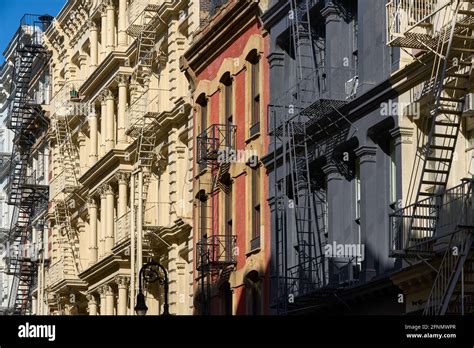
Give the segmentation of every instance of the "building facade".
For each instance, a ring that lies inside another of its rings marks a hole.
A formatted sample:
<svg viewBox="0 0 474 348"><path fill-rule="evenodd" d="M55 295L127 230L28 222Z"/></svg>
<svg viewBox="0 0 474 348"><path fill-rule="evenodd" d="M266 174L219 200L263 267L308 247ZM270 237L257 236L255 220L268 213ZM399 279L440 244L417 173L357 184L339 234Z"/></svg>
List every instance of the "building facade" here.
<svg viewBox="0 0 474 348"><path fill-rule="evenodd" d="M268 64L266 58L269 48L269 40L261 24L261 14L267 7L266 1L211 1L208 5L210 14L194 37L193 43L182 59L182 67L192 84L194 108L194 242L196 246L194 279L195 283L195 313L211 315L256 315L268 313L269 285L268 265L270 258L269 213L265 201L268 187L265 170L259 159L268 145L267 130L265 118L269 95L268 91Z"/></svg>
<svg viewBox="0 0 474 348"><path fill-rule="evenodd" d="M192 115L187 80L179 68L179 58L189 45L191 34L198 28L200 17L198 1L118 1L67 2L46 34L47 45L52 52L51 70L53 91L50 140L51 150L51 194L49 214L50 241L49 245L51 262L46 275L45 291L48 295L48 304L42 314L126 315L134 313L140 270L147 262L153 260L163 264L168 273L170 313L175 314L192 314L193 294L192 179ZM163 313L164 288L158 283L146 285L144 290L149 314Z"/></svg>
<svg viewBox="0 0 474 348"><path fill-rule="evenodd" d="M470 180L450 192L448 188L458 185L462 178L471 176L468 166L472 159L468 142L470 121L463 109L468 102L471 57L469 49L472 43L472 5L465 1L425 2L418 8L404 8L417 5L402 1L348 1L328 0L324 1L273 1L263 20L271 38L269 58L271 99L269 113L271 142L268 153L263 160L270 173L270 203L272 227L272 309L276 314L328 313L393 314L427 312L447 303L469 297L469 289L460 295L460 271L464 265L465 281L469 283L471 268L463 257L457 268L446 251L455 246L468 253L470 249L464 244L469 221L445 225L453 205L443 203L458 194L466 215L472 213ZM427 257L441 275L446 270L449 280L443 279L427 263L420 261ZM407 19L410 24L417 24L409 33L403 32L411 26L403 21Z"/></svg>

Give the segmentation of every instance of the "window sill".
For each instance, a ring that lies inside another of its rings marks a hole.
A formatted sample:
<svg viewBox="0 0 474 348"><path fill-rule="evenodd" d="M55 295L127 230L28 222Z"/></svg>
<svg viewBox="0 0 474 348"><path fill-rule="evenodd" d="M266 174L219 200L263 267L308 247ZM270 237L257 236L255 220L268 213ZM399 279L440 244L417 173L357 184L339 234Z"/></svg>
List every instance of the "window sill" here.
<svg viewBox="0 0 474 348"><path fill-rule="evenodd" d="M250 135L245 139L245 143L247 143L247 144L259 138L261 134L259 133L261 132L259 132L255 133L256 134L250 136Z"/></svg>

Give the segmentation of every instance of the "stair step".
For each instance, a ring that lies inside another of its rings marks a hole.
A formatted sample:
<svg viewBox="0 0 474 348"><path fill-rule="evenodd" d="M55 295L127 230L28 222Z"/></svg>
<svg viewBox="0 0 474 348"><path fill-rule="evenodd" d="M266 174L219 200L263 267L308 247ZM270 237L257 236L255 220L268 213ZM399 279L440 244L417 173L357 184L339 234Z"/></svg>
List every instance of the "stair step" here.
<svg viewBox="0 0 474 348"><path fill-rule="evenodd" d="M454 51L468 53L474 53L474 49L470 48L453 47L451 49Z"/></svg>
<svg viewBox="0 0 474 348"><path fill-rule="evenodd" d="M434 181L427 180L423 180L422 183L423 184L428 185L445 186L447 185L447 183Z"/></svg>
<svg viewBox="0 0 474 348"><path fill-rule="evenodd" d="M434 231L435 229L435 227L426 227L412 226L411 228L412 230L423 231Z"/></svg>
<svg viewBox="0 0 474 348"><path fill-rule="evenodd" d="M421 196L428 197L432 197L437 195L436 193L430 192L420 192L419 195Z"/></svg>
<svg viewBox="0 0 474 348"><path fill-rule="evenodd" d="M464 28L474 29L474 23L462 23L458 22L457 24L456 22L456 26ZM462 14L460 10L458 13L461 13Z"/></svg>
<svg viewBox="0 0 474 348"><path fill-rule="evenodd" d="M462 9L458 10L458 14L470 16L474 16L474 11L469 10L465 10Z"/></svg>
<svg viewBox="0 0 474 348"><path fill-rule="evenodd" d="M443 85L443 88L446 89L456 90L463 91L467 91L467 87L463 87L453 86Z"/></svg>
<svg viewBox="0 0 474 348"><path fill-rule="evenodd" d="M436 220L437 218L436 216L420 215L413 215L413 217L417 219L421 219Z"/></svg>
<svg viewBox="0 0 474 348"><path fill-rule="evenodd" d="M431 156L430 156L425 159L429 161L444 162L452 162L452 159L450 158L446 158Z"/></svg>
<svg viewBox="0 0 474 348"><path fill-rule="evenodd" d="M438 133L434 133L433 136L437 137L446 138L450 138L454 139L458 137L457 135L447 134Z"/></svg>
<svg viewBox="0 0 474 348"><path fill-rule="evenodd" d="M441 126L452 127L459 127L459 123L450 122L440 121L435 121L435 125Z"/></svg>
<svg viewBox="0 0 474 348"><path fill-rule="evenodd" d="M454 34L454 38L464 40L473 40L474 38L472 36L468 36L464 35Z"/></svg>
<svg viewBox="0 0 474 348"><path fill-rule="evenodd" d="M441 150L455 151L454 150L454 148L450 146L434 145L430 145L430 149Z"/></svg>
<svg viewBox="0 0 474 348"><path fill-rule="evenodd" d="M437 205L436 204L420 203L415 206L420 207L427 207L425 208L433 207L437 207Z"/></svg>
<svg viewBox="0 0 474 348"><path fill-rule="evenodd" d="M440 112L440 113L456 115L462 115L463 112L462 111L452 110L440 108L440 109L437 110Z"/></svg>

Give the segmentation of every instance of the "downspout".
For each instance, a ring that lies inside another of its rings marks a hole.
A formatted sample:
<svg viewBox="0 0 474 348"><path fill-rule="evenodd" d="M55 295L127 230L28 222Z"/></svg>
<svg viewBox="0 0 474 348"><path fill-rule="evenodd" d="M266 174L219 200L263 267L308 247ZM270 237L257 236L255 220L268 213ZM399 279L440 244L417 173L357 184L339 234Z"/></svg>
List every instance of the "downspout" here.
<svg viewBox="0 0 474 348"><path fill-rule="evenodd" d="M135 234L135 199L135 176L132 172L131 179L131 186L130 199L131 205L130 228L130 236L131 244L130 249L131 247L130 254L130 314L134 316L135 298L135 282L136 276L135 278L136 273L135 252L136 243Z"/></svg>

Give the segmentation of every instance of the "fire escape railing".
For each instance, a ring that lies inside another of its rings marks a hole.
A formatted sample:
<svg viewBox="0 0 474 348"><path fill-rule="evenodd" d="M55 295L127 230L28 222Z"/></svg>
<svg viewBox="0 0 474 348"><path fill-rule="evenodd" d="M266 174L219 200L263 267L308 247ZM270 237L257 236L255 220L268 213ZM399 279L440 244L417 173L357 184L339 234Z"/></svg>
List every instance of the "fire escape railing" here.
<svg viewBox="0 0 474 348"><path fill-rule="evenodd" d="M235 142L236 126L234 125L214 124L210 126L197 137L197 149L198 161L199 163L214 162L219 160L219 157L225 149L231 150L235 149Z"/></svg>
<svg viewBox="0 0 474 348"><path fill-rule="evenodd" d="M236 262L236 254L235 250L237 241L236 236L217 235L213 235L202 239L197 243L197 253L198 257L197 268L199 270L215 270L221 267L237 263Z"/></svg>
<svg viewBox="0 0 474 348"><path fill-rule="evenodd" d="M433 247L435 241L446 236L462 227L469 226L474 227L474 215L470 206L465 203L472 200L472 191L473 179L464 179L463 183L433 197L427 198L408 206L389 215L390 225L390 239L391 243L390 250L391 256L395 256L408 253L430 256L436 251Z"/></svg>

